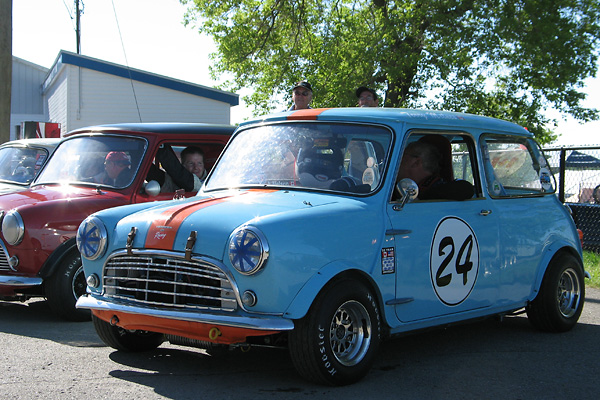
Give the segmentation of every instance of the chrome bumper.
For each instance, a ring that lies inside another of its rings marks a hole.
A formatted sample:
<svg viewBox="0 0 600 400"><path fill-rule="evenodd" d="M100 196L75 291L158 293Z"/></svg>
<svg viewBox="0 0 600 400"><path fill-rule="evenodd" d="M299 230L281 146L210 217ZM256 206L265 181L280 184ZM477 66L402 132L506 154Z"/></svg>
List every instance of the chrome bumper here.
<svg viewBox="0 0 600 400"><path fill-rule="evenodd" d="M83 295L77 300L76 307L85 309L128 313L169 319L207 324L249 329L280 331L292 330L294 327L294 321L277 316L260 315L256 316L246 316L232 315L212 314L200 311L196 312L185 312L174 310L161 310L110 302L87 295Z"/></svg>
<svg viewBox="0 0 600 400"><path fill-rule="evenodd" d="M28 287L41 285L43 281L42 278L36 277L30 278L26 277L14 276L0 275L0 286Z"/></svg>

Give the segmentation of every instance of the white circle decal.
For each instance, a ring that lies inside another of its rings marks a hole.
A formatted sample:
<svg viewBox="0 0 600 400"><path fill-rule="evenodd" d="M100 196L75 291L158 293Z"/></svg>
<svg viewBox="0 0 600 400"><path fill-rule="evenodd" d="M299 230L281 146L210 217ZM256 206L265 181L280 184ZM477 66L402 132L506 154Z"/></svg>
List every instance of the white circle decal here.
<svg viewBox="0 0 600 400"><path fill-rule="evenodd" d="M439 299L445 304L454 306L460 304L469 296L477 280L479 265L479 249L477 239L471 227L464 221L456 217L445 217L437 226L433 239L430 256L430 273L432 285Z"/></svg>

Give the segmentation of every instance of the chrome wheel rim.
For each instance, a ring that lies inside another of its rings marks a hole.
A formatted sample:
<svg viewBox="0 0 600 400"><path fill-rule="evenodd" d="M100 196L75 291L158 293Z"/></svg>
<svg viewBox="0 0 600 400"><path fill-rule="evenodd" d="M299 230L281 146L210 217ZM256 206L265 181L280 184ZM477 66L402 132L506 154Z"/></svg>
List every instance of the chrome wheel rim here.
<svg viewBox="0 0 600 400"><path fill-rule="evenodd" d="M341 305L336 311L331 322L329 335L331 348L335 357L342 365L349 366L355 365L362 360L370 347L371 337L371 321L367 310L361 303L351 300Z"/></svg>
<svg viewBox="0 0 600 400"><path fill-rule="evenodd" d="M579 278L575 270L571 268L567 268L560 276L557 289L557 302L558 308L562 316L566 318L569 318L575 315L581 302L580 283Z"/></svg>

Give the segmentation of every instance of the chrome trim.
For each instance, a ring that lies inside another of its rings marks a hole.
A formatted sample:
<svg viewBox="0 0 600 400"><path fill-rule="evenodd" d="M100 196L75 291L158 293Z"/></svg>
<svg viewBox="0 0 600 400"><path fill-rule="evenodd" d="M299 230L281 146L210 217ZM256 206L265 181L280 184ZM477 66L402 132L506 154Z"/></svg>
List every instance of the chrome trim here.
<svg viewBox="0 0 600 400"><path fill-rule="evenodd" d="M3 240L0 239L0 273L3 271L15 271L11 266L9 262L10 256L6 247L3 241Z"/></svg>
<svg viewBox="0 0 600 400"><path fill-rule="evenodd" d="M14 276L0 275L0 286L12 286L25 287L38 286L42 284L43 280L42 278L36 277L30 278L26 277Z"/></svg>
<svg viewBox="0 0 600 400"><path fill-rule="evenodd" d="M221 300L222 304L227 303L231 305L223 307L223 311L233 312L238 309L247 310L241 302L241 296L234 278L230 271L222 264L215 260L207 257L191 257L191 260L186 260L184 255L179 252L149 249L134 249L120 250L109 255L104 263L101 278L101 289L102 297L111 301L136 303L135 299L127 296L123 296L119 293L108 293L112 290L120 290L118 286L111 286L107 285L107 271L114 266L110 264L116 259L123 258L160 258L173 261L176 264L182 263L187 264L195 263L204 264L204 269L209 268L215 270L213 278L216 280L226 281L231 287L223 287L220 289L231 291L231 297L221 297L213 299L216 300ZM191 311L203 310L211 307L201 305L195 306L191 305L187 307L179 304L161 303L149 299L145 300L141 300L136 304L142 307L151 307L153 306L171 309L174 308L185 309ZM135 267L131 267L131 271L142 271L144 263L141 263L142 269ZM162 294L159 291L151 290L147 290L148 293ZM140 279L133 277L130 281L143 281L143 277ZM131 292L145 292L142 290L138 290L132 287ZM172 283L169 281L156 281L159 283ZM216 275L221 274L222 278Z"/></svg>
<svg viewBox="0 0 600 400"><path fill-rule="evenodd" d="M130 314L143 315L161 318L207 324L249 329L280 331L292 330L295 327L293 321L279 316L250 316L228 315L213 314L205 312L188 312L172 310L168 311L110 302L88 295L83 295L78 300L76 304L76 308L104 311L121 312Z"/></svg>

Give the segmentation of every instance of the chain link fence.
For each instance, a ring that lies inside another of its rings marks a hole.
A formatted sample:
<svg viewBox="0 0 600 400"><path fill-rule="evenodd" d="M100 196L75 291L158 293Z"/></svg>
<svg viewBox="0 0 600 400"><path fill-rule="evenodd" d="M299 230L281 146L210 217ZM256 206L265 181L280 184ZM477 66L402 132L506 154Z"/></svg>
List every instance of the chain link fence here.
<svg viewBox="0 0 600 400"><path fill-rule="evenodd" d="M557 180L557 195L562 202L568 204L572 210L576 226L583 231L583 246L585 250L600 252L600 146L581 147L544 148L544 152L550 164L552 170Z"/></svg>

